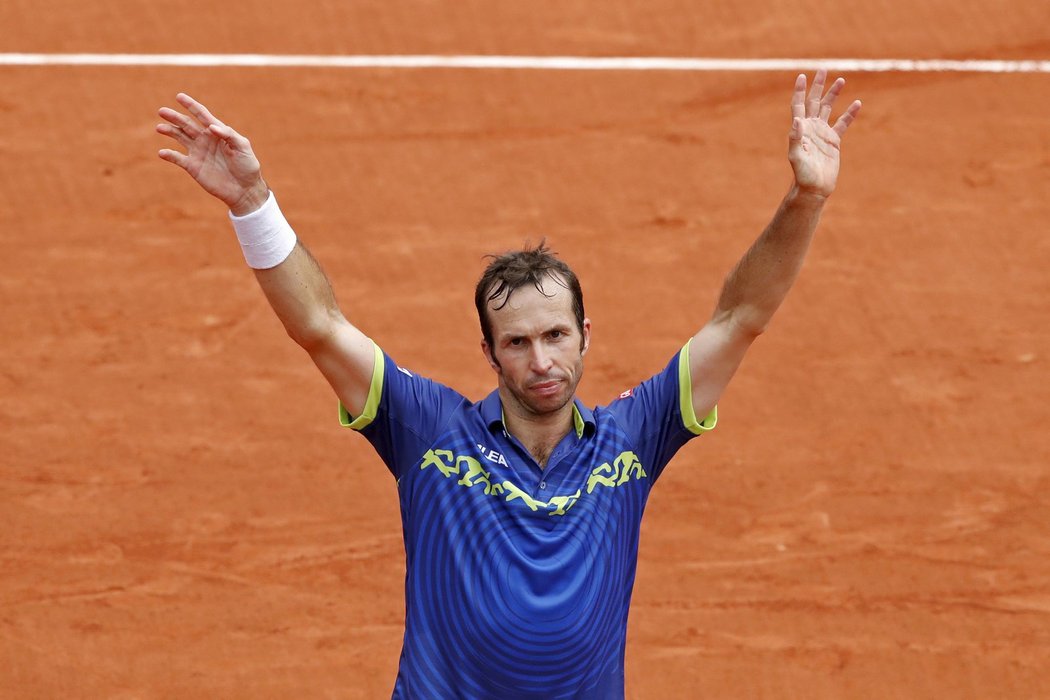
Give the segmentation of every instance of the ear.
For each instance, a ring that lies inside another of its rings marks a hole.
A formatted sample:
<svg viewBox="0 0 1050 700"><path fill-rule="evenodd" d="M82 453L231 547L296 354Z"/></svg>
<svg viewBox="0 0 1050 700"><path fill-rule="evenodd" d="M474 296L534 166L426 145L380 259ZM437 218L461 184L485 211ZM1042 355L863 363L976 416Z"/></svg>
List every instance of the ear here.
<svg viewBox="0 0 1050 700"><path fill-rule="evenodd" d="M490 366L497 374L501 371L501 367L499 363L496 359L489 344L483 338L481 341L481 347L483 354Z"/></svg>
<svg viewBox="0 0 1050 700"><path fill-rule="evenodd" d="M581 356L586 354L586 353L589 348L590 343L591 321L586 317L583 322L583 338L581 352Z"/></svg>

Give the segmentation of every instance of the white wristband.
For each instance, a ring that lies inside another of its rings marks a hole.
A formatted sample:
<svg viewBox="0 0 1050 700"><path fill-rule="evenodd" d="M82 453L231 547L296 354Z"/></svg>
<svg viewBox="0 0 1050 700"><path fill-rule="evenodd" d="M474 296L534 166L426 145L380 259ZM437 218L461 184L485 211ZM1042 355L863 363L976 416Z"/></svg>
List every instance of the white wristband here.
<svg viewBox="0 0 1050 700"><path fill-rule="evenodd" d="M274 194L270 192L267 201L258 209L243 216L235 216L231 211L229 214L247 264L254 269L268 269L276 266L286 259L295 246L297 237L282 213L276 201Z"/></svg>

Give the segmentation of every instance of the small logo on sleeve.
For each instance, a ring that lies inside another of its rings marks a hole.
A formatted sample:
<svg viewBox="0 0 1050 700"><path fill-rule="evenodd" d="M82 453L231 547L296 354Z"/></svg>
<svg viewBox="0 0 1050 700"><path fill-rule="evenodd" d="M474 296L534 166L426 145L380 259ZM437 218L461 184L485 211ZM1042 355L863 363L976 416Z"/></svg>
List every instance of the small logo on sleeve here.
<svg viewBox="0 0 1050 700"><path fill-rule="evenodd" d="M625 399L630 397L633 396L633 389L629 389L619 394L618 398L621 399Z"/></svg>

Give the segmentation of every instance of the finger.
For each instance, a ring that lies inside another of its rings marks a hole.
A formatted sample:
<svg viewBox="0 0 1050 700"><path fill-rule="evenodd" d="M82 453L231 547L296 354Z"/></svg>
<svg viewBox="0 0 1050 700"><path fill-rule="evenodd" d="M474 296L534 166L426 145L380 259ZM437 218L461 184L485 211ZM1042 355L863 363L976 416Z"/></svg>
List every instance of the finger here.
<svg viewBox="0 0 1050 700"><path fill-rule="evenodd" d="M161 134L176 140L179 144L188 149L194 140L188 136L183 130L170 124L157 124L156 131Z"/></svg>
<svg viewBox="0 0 1050 700"><path fill-rule="evenodd" d="M209 127L213 124L222 124L222 122L212 115L208 109L203 105L184 93L180 93L176 96L176 100L184 107L205 127Z"/></svg>
<svg viewBox="0 0 1050 700"><path fill-rule="evenodd" d="M826 69L819 69L815 76L806 100L806 117L817 117L819 113L821 96L824 90L824 84L827 72Z"/></svg>
<svg viewBox="0 0 1050 700"><path fill-rule="evenodd" d="M819 116L820 119L826 122L829 118L833 108L834 103L841 91L845 83L844 78L837 78L821 101Z"/></svg>
<svg viewBox="0 0 1050 700"><path fill-rule="evenodd" d="M161 149L158 153L159 158L172 163L186 170L189 160L189 159L186 155L170 149Z"/></svg>
<svg viewBox="0 0 1050 700"><path fill-rule="evenodd" d="M801 140L803 131L803 120L799 117L793 117L792 124L789 133L789 140L793 141L797 141Z"/></svg>
<svg viewBox="0 0 1050 700"><path fill-rule="evenodd" d="M234 149L243 152L251 152L249 140L227 125L223 124L214 124L209 127L209 132L218 137Z"/></svg>
<svg viewBox="0 0 1050 700"><path fill-rule="evenodd" d="M833 129L840 137L843 136L850 125L855 120L861 109L862 105L861 100L857 100L852 103L836 122Z"/></svg>
<svg viewBox="0 0 1050 700"><path fill-rule="evenodd" d="M158 115L167 121L175 127L180 129L191 138L196 138L201 132L200 127L191 119L177 111L166 107L163 107L158 110Z"/></svg>
<svg viewBox="0 0 1050 700"><path fill-rule="evenodd" d="M793 118L805 118L805 102L806 80L805 74L799 74L796 79L791 101L791 110Z"/></svg>

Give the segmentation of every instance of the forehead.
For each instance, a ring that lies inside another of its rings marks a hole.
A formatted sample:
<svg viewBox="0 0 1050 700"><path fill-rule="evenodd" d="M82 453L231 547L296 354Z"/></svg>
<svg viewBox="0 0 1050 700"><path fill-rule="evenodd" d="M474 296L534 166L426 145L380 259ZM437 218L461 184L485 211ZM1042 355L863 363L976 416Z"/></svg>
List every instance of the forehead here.
<svg viewBox="0 0 1050 700"><path fill-rule="evenodd" d="M530 284L514 290L508 298L504 295L488 303L488 311L494 337L511 334L522 335L538 332L557 326L575 327L575 318L572 306L572 296L570 291L554 280L545 280L542 292Z"/></svg>

